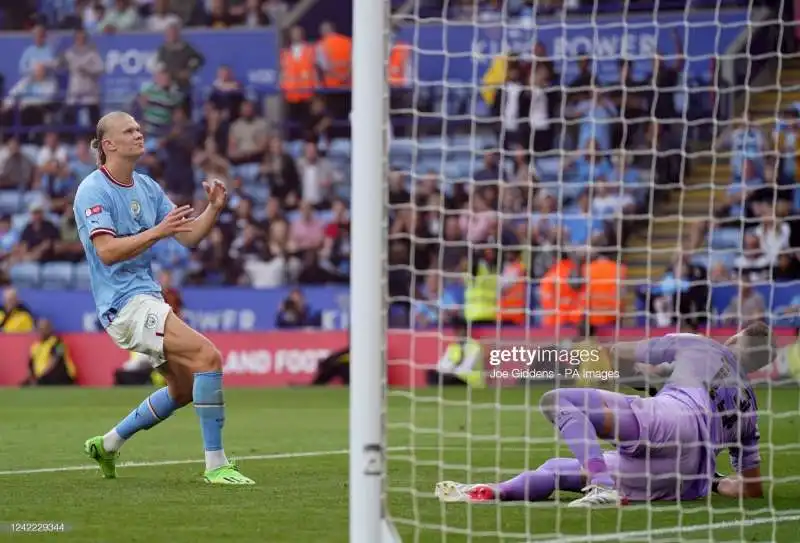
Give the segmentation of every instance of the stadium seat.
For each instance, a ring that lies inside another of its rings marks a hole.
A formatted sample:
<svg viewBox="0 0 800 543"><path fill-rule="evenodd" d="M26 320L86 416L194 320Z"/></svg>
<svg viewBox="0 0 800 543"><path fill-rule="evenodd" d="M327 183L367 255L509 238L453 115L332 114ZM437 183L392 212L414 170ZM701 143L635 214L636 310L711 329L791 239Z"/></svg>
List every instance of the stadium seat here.
<svg viewBox="0 0 800 543"><path fill-rule="evenodd" d="M11 266L9 273L12 284L16 287L21 288L37 288L40 284L41 272L39 264L35 263L22 263Z"/></svg>
<svg viewBox="0 0 800 543"><path fill-rule="evenodd" d="M20 193L15 190L2 190L0 193L0 214L5 215L11 215L19 211L21 206L21 200Z"/></svg>
<svg viewBox="0 0 800 543"><path fill-rule="evenodd" d="M244 184L248 185L256 183L259 173L260 164L242 164L233 168L235 176L241 177Z"/></svg>
<svg viewBox="0 0 800 543"><path fill-rule="evenodd" d="M74 288L77 290L90 290L91 287L90 282L90 273L88 264L85 261L74 265L73 273L74 281Z"/></svg>
<svg viewBox="0 0 800 543"><path fill-rule="evenodd" d="M251 197L253 201L255 206L262 206L268 201L270 194L269 186L254 184L246 188L247 195Z"/></svg>
<svg viewBox="0 0 800 543"><path fill-rule="evenodd" d="M29 217L28 213L18 213L13 215L11 219L11 228L15 231L20 232L24 229L27 224Z"/></svg>
<svg viewBox="0 0 800 543"><path fill-rule="evenodd" d="M285 151L289 154L295 159L299 157L302 153L304 141L300 140L294 140L296 141L285 142L284 147Z"/></svg>
<svg viewBox="0 0 800 543"><path fill-rule="evenodd" d="M35 163L37 163L38 156L40 149L37 145L27 144L23 144L20 149L25 156Z"/></svg>
<svg viewBox="0 0 800 543"><path fill-rule="evenodd" d="M332 159L336 157L340 157L344 159L349 160L351 155L351 141L346 139L333 139L328 150L328 157Z"/></svg>
<svg viewBox="0 0 800 543"><path fill-rule="evenodd" d="M71 289L74 283L73 270L73 265L65 262L53 262L44 264L41 268L40 285L41 288L54 290L65 289Z"/></svg>

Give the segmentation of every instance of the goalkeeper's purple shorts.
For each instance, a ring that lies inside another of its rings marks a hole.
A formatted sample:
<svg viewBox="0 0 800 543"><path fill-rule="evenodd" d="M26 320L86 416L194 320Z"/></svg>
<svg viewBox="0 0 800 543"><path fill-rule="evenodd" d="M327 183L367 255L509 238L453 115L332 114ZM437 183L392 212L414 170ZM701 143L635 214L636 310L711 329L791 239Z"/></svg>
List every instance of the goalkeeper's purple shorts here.
<svg viewBox="0 0 800 543"><path fill-rule="evenodd" d="M603 453L606 463L622 494L630 501L667 500L692 500L706 496L710 485L709 478L714 468L708 462L706 426L704 418L698 411L675 398L663 394L652 398L631 398L629 405L640 424L639 442L619 444L617 451Z"/></svg>

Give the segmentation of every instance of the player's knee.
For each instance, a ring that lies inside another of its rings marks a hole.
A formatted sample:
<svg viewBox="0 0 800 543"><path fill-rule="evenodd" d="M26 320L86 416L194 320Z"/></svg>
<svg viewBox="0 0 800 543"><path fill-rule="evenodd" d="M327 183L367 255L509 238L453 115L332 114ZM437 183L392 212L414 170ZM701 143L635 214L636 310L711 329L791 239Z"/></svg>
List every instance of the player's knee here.
<svg viewBox="0 0 800 543"><path fill-rule="evenodd" d="M539 404L540 410L544 417L552 423L555 421L558 401L558 392L555 390L549 390L541 398Z"/></svg>
<svg viewBox="0 0 800 543"><path fill-rule="evenodd" d="M180 407L184 407L192 402L192 383L180 383L174 382L169 384L169 393L172 398Z"/></svg>
<svg viewBox="0 0 800 543"><path fill-rule="evenodd" d="M214 345L209 342L205 342L203 345L197 358L195 372L210 372L221 371L222 367L222 357L220 352Z"/></svg>

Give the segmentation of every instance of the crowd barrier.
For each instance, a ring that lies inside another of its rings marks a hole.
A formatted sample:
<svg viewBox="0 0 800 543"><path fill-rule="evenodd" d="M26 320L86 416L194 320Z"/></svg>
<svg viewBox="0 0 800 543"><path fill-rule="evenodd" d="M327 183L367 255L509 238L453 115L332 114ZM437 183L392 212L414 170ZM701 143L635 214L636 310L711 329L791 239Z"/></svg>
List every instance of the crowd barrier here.
<svg viewBox="0 0 800 543"><path fill-rule="evenodd" d="M212 333L207 335L219 349L222 355L226 387L281 387L307 385L312 382L320 359L348 344L349 339L346 331L314 331L230 333ZM425 371L435 366L449 340L448 333L418 332L407 330L393 330L388 333L386 346L388 384L393 387L410 388L426 385ZM72 333L63 335L77 369L79 385L95 387L112 387L114 373L130 356L115 346L107 335L100 333ZM557 332L551 329L508 329L498 334L493 330L476 330L475 335L487 349L509 349L515 346L533 347L553 344L557 338L565 339L575 335L572 331ZM0 386L16 386L25 378L28 370L28 354L35 335L0 335ZM800 357L797 353L794 330L780 328L775 332L780 349L773 365L760 373L760 377L773 378L784 377L792 373L791 368L800 368ZM631 341L665 334L675 330L643 330L620 330L618 337L619 341ZM737 331L733 329L715 329L711 336L719 340L725 340ZM610 341L613 330L599 334L599 342Z"/></svg>

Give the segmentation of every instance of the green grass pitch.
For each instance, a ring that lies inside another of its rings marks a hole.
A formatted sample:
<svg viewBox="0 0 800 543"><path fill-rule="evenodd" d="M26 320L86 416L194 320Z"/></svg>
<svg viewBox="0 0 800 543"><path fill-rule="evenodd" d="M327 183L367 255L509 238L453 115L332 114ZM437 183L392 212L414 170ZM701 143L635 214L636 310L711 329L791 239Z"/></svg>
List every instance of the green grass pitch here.
<svg viewBox="0 0 800 543"><path fill-rule="evenodd" d="M105 431L144 397L147 389L79 390L3 390L0 394L0 524L0 540L79 542L206 542L331 543L348 541L348 397L346 389L227 390L226 449L230 456L241 457L241 470L259 483L256 487L232 488L212 487L201 482L202 450L199 429L193 409L185 409L160 426L137 436L124 447L122 461L138 464L120 468L118 480L104 481L81 454L84 439ZM552 430L535 408L542 389L508 389L473 392L448 390L442 399L433 391L393 391L390 397L389 509L405 542L517 541L797 541L800 522L800 431L798 425L800 398L797 388L760 389L760 407L772 409L762 415L762 471L773 478L764 499L746 503L718 498L678 505L666 503L592 512L568 510L554 502L471 506L460 504L441 505L432 495L433 484L439 479L493 481L537 465L558 451ZM49 535L9 534L9 521L58 521L69 525L69 532Z"/></svg>

